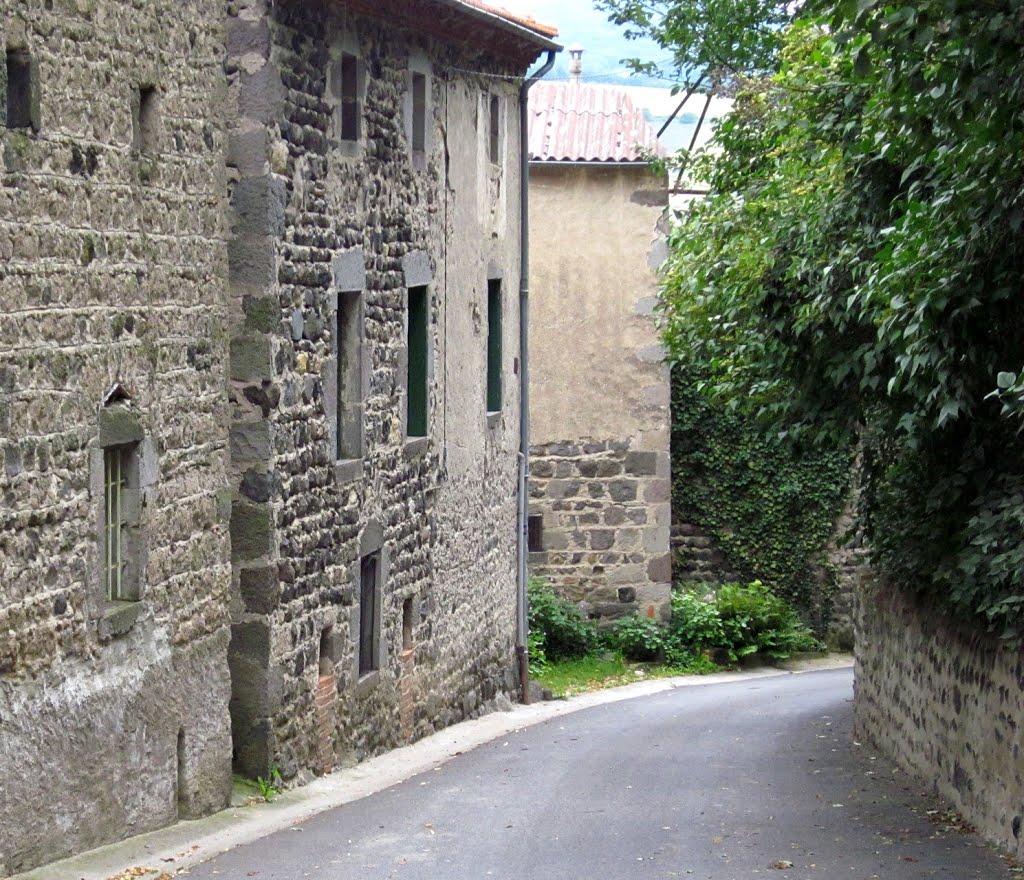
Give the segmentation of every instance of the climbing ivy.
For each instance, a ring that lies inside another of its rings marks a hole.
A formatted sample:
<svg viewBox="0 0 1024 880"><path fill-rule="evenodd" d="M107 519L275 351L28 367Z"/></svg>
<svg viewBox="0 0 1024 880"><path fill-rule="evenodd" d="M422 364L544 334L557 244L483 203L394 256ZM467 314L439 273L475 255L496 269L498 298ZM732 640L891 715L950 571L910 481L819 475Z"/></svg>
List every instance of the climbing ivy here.
<svg viewBox="0 0 1024 880"><path fill-rule="evenodd" d="M746 580L760 580L801 609L819 633L826 627L837 576L825 559L825 550L849 487L850 455L844 450L805 449L781 441L736 411L701 394L702 372L696 368L675 367L672 380L672 412L673 504L675 520L695 524L710 533L732 569Z"/></svg>

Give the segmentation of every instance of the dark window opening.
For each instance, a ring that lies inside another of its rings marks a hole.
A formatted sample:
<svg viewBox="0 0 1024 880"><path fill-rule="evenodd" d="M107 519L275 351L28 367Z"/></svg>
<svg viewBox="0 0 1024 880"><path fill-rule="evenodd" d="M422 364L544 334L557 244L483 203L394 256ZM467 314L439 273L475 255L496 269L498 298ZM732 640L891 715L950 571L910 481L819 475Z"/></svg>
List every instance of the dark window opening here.
<svg viewBox="0 0 1024 880"><path fill-rule="evenodd" d="M320 639L319 650L318 670L321 677L334 675L334 670L335 660L333 648L333 628L329 626L323 628Z"/></svg>
<svg viewBox="0 0 1024 880"><path fill-rule="evenodd" d="M539 552L543 552L544 548L543 543L543 514L528 515L528 549L530 553Z"/></svg>
<svg viewBox="0 0 1024 880"><path fill-rule="evenodd" d="M151 85L141 85L138 91L139 106L137 124L137 145L139 150L146 153L154 153L159 151L160 103L159 89L155 86Z"/></svg>
<svg viewBox="0 0 1024 880"><path fill-rule="evenodd" d="M421 73L413 73L412 78L412 148L414 152L424 152L426 147L426 76Z"/></svg>
<svg viewBox="0 0 1024 880"><path fill-rule="evenodd" d="M359 640L359 675L362 676L378 669L378 654L379 624L377 616L380 570L380 551L362 557L360 565L360 607Z"/></svg>
<svg viewBox="0 0 1024 880"><path fill-rule="evenodd" d="M183 808L187 802L186 769L186 753L185 732L183 728L178 730L176 747L177 765L176 790L176 799L179 815L183 814Z"/></svg>
<svg viewBox="0 0 1024 880"><path fill-rule="evenodd" d="M8 49L6 55L7 92L6 97L6 126L10 129L28 128L32 126L32 66L29 52L24 49Z"/></svg>
<svg viewBox="0 0 1024 880"><path fill-rule="evenodd" d="M403 650L409 650L413 648L413 598L409 597L403 601L402 618Z"/></svg>
<svg viewBox="0 0 1024 880"><path fill-rule="evenodd" d="M493 279L488 281L488 305L487 318L488 322L487 343L487 412L499 412L502 407L502 377L501 372L502 350L502 283L500 279Z"/></svg>
<svg viewBox="0 0 1024 880"><path fill-rule="evenodd" d="M359 139L359 111L358 92L359 64L356 56L343 52L340 61L340 136L342 140L355 141Z"/></svg>
<svg viewBox="0 0 1024 880"><path fill-rule="evenodd" d="M428 321L429 305L428 288L424 286L409 288L408 295L408 336L407 340L408 360L407 391L407 436L412 437L425 437L427 432L428 366Z"/></svg>
<svg viewBox="0 0 1024 880"><path fill-rule="evenodd" d="M337 371L336 456L338 460L362 458L362 352L362 298L359 292L339 292L336 319Z"/></svg>
<svg viewBox="0 0 1024 880"><path fill-rule="evenodd" d="M489 157L491 163L496 164L499 162L500 134L500 118L499 114L500 106L499 98L493 95L490 99L490 104L489 119L490 123L489 132Z"/></svg>

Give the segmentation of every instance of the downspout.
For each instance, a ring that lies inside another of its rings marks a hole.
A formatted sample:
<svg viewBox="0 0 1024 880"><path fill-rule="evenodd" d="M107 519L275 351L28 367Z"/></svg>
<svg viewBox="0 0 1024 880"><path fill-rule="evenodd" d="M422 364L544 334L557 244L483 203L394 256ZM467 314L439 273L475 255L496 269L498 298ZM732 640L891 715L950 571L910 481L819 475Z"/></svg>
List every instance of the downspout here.
<svg viewBox="0 0 1024 880"><path fill-rule="evenodd" d="M529 446L529 374L528 363L529 279L529 125L528 92L532 85L548 73L554 65L556 50L548 50L547 61L535 74L524 81L519 94L520 126L520 253L521 257L519 303L520 405L518 515L517 639L516 652L519 670L520 698L523 704L530 704L529 683L527 574L528 532L528 505L527 482Z"/></svg>

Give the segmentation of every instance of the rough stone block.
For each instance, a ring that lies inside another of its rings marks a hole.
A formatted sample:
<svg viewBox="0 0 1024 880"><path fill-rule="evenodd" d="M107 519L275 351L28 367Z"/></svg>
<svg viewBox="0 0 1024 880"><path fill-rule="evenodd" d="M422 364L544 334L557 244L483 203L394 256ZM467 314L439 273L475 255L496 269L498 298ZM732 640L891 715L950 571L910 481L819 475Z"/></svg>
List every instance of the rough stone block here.
<svg viewBox="0 0 1024 880"><path fill-rule="evenodd" d="M238 181L233 188L231 202L235 215L233 226L236 233L241 235L274 236L283 235L285 227L285 206L288 196L284 181L269 174L258 177L247 177Z"/></svg>
<svg viewBox="0 0 1024 880"><path fill-rule="evenodd" d="M613 501L620 503L635 501L637 497L637 482L634 480L620 479L609 482L609 493Z"/></svg>
<svg viewBox="0 0 1024 880"><path fill-rule="evenodd" d="M246 336L233 339L230 346L230 375L233 380L244 382L259 382L272 380L274 372L270 338L265 336Z"/></svg>
<svg viewBox="0 0 1024 880"><path fill-rule="evenodd" d="M551 480L547 486L547 496L554 499L562 499L577 496L580 486L579 482L574 480Z"/></svg>
<svg viewBox="0 0 1024 880"><path fill-rule="evenodd" d="M242 569L239 576L240 593L247 612L261 614L270 614L277 608L280 600L280 583L276 566L251 569Z"/></svg>
<svg viewBox="0 0 1024 880"><path fill-rule="evenodd" d="M230 436L230 444L232 460L235 465L266 464L272 459L272 446L270 426L269 422L263 421L236 423L231 427Z"/></svg>
<svg viewBox="0 0 1024 880"><path fill-rule="evenodd" d="M266 505L256 505L244 502L238 502L233 505L230 527L232 550L232 560L237 561L255 559L269 555L272 551L272 542L274 533L271 508Z"/></svg>
<svg viewBox="0 0 1024 880"><path fill-rule="evenodd" d="M285 106L285 92L278 69L272 63L265 63L257 70L251 73L243 71L240 76L240 86L238 104L241 115L249 119L268 124L275 124L284 116Z"/></svg>
<svg viewBox="0 0 1024 880"><path fill-rule="evenodd" d="M229 16L227 20L226 37L226 55L230 58L253 54L257 54L264 58L269 58L271 43L271 38L268 20L264 16L254 20L241 19L237 16Z"/></svg>
<svg viewBox="0 0 1024 880"><path fill-rule="evenodd" d="M652 582L661 584L666 583L670 583L672 579L672 557L670 553L666 553L650 560L647 567L647 578Z"/></svg>
<svg viewBox="0 0 1024 880"><path fill-rule="evenodd" d="M126 445L136 443L142 440L144 436L144 431L139 411L127 407L115 405L101 409L99 419L99 443L102 447Z"/></svg>
<svg viewBox="0 0 1024 880"><path fill-rule="evenodd" d="M648 483L644 490L644 501L648 503L661 503L669 501L671 496L671 485L669 480L659 478Z"/></svg>
<svg viewBox="0 0 1024 880"><path fill-rule="evenodd" d="M610 529L596 529L590 531L590 545L593 550L600 551L611 549L615 544L615 532Z"/></svg>
<svg viewBox="0 0 1024 880"><path fill-rule="evenodd" d="M634 476L654 476L656 472L657 462L657 453L646 451L633 451L627 453L625 461L625 470L627 474Z"/></svg>
<svg viewBox="0 0 1024 880"><path fill-rule="evenodd" d="M252 234L234 236L228 243L229 280L232 290L237 292L250 293L254 290L265 290L276 282L277 274L276 252L274 240L266 235Z"/></svg>

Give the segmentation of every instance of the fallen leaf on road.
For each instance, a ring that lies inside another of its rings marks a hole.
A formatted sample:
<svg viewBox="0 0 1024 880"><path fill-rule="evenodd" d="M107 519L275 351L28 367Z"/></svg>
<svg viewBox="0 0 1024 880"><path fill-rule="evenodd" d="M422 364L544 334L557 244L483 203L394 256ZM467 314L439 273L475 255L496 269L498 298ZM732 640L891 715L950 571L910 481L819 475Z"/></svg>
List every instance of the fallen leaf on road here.
<svg viewBox="0 0 1024 880"><path fill-rule="evenodd" d="M149 867L137 866L126 870L107 879L110 880L133 880L136 878L142 877L148 874L159 874L158 869Z"/></svg>
<svg viewBox="0 0 1024 880"><path fill-rule="evenodd" d="M793 867L793 862L786 860L779 860L774 862L767 867L778 870L783 870L788 869Z"/></svg>

